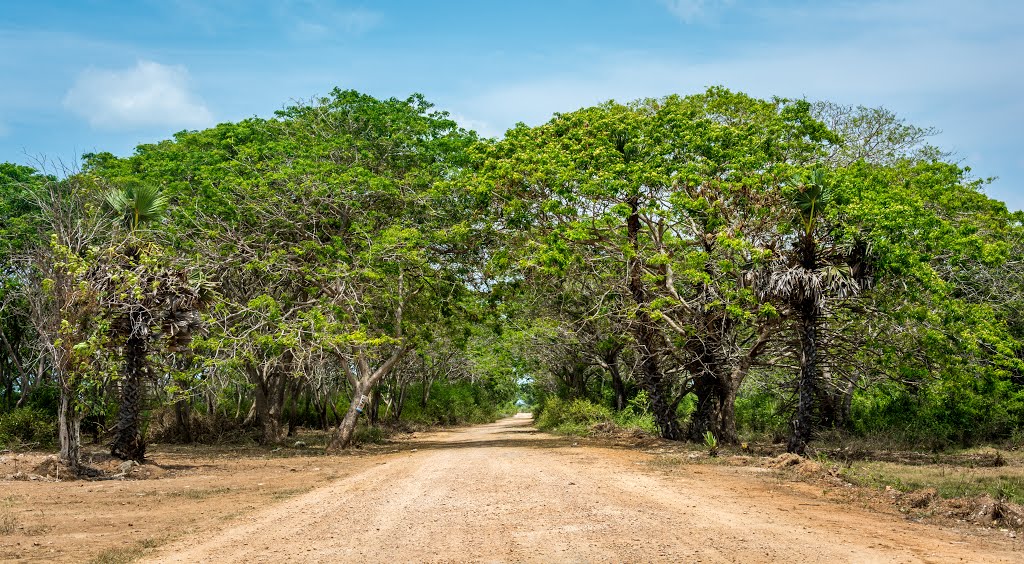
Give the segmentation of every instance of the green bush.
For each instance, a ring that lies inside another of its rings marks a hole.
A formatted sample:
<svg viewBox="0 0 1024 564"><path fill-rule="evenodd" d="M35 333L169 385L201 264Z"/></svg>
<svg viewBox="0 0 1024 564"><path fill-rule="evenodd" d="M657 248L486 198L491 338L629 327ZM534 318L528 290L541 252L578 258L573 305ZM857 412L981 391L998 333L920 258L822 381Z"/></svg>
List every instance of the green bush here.
<svg viewBox="0 0 1024 564"><path fill-rule="evenodd" d="M56 444L56 424L52 414L32 408L22 407L0 415L0 444L6 445L6 448L30 447L51 448Z"/></svg>
<svg viewBox="0 0 1024 564"><path fill-rule="evenodd" d="M614 420L617 426L629 430L640 430L652 434L658 434L658 429L653 415L649 409L649 399L646 391L639 391L628 403L626 408L614 415Z"/></svg>
<svg viewBox="0 0 1024 564"><path fill-rule="evenodd" d="M915 389L891 382L874 386L855 395L852 407L853 433L863 436L883 436L900 447L929 449L936 451L958 446L963 447L987 441L1002 441L1012 438L1024 425L1024 392L1007 380L982 374L971 377L965 376L934 381Z"/></svg>
<svg viewBox="0 0 1024 564"><path fill-rule="evenodd" d="M389 434L382 427L368 426L365 427L361 426L354 433L353 441L357 444L381 444L385 442Z"/></svg>
<svg viewBox="0 0 1024 564"><path fill-rule="evenodd" d="M781 398L776 394L760 392L743 394L736 400L735 409L737 430L740 435L752 439L780 440L787 435L789 429L786 414L783 408Z"/></svg>
<svg viewBox="0 0 1024 564"><path fill-rule="evenodd" d="M537 426L542 429L568 434L586 434L593 425L600 423L613 421L612 411L607 407L595 404L583 399L569 400L563 400L556 397L550 397L545 400L536 421Z"/></svg>
<svg viewBox="0 0 1024 564"><path fill-rule="evenodd" d="M513 403L492 392L487 387L464 381L454 382L437 381L431 384L429 399L426 407L421 406L422 388L420 383L413 384L409 388L401 419L406 422L427 425L453 425L489 423L502 416L515 413L516 409Z"/></svg>
<svg viewBox="0 0 1024 564"><path fill-rule="evenodd" d="M30 408L43 413L56 413L59 405L59 390L56 386L50 385L43 385L35 388L26 396L23 407Z"/></svg>
<svg viewBox="0 0 1024 564"><path fill-rule="evenodd" d="M690 393L683 397L676 409L676 416L677 420L684 423L684 425L689 422L696 410L697 404L697 398L696 394Z"/></svg>

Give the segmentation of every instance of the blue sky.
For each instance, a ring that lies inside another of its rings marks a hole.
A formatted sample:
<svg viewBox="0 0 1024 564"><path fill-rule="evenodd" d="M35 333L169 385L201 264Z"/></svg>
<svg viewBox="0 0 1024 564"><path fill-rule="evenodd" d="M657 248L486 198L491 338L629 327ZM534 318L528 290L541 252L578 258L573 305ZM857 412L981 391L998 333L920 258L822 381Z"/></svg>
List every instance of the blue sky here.
<svg viewBox="0 0 1024 564"><path fill-rule="evenodd" d="M676 93L687 94L718 84L755 95L830 100L844 104L887 107L914 124L941 130L930 142L952 152L979 177L999 177L986 191L1015 209L1024 209L1024 154L1020 140L1024 125L1024 3L1013 0L768 1L746 0L671 0L423 1L235 0L53 1L9 2L0 23L0 160L32 164L40 158L73 164L80 153L106 150L128 155L136 144L164 139L175 132L270 113L291 101L308 98L340 85L384 97L421 92L464 125L497 136L518 121L539 125L557 111L569 111L607 99L625 100Z"/></svg>

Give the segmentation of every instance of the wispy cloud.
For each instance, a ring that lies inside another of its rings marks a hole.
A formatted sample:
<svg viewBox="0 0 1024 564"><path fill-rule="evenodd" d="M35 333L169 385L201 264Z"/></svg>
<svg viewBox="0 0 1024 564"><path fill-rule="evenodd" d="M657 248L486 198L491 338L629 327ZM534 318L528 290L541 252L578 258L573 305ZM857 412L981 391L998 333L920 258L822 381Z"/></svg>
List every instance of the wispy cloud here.
<svg viewBox="0 0 1024 564"><path fill-rule="evenodd" d="M699 19L705 15L708 10L718 6L730 4L732 0L658 0L672 15L687 23L691 23Z"/></svg>
<svg viewBox="0 0 1024 564"><path fill-rule="evenodd" d="M367 33L380 25L384 19L382 13L361 8L346 8L338 7L330 3L317 0L298 0L282 4L279 8L286 19L293 23L289 32L292 37L299 39L322 39L337 35L358 36Z"/></svg>
<svg viewBox="0 0 1024 564"><path fill-rule="evenodd" d="M486 121L470 118L460 113L448 111L449 117L461 127L475 132L484 137L489 137L493 138L502 136L503 132Z"/></svg>
<svg viewBox="0 0 1024 564"><path fill-rule="evenodd" d="M64 107L87 120L93 127L105 129L134 129L155 126L195 128L211 125L213 121L212 115L203 102L189 90L189 71L183 66L177 65L171 66L140 59L135 66L127 69L113 70L89 68L82 72L63 100Z"/></svg>
<svg viewBox="0 0 1024 564"><path fill-rule="evenodd" d="M1016 54L1024 51L1024 37L1007 27L1006 21L1019 21L1024 15L1024 5L996 13L986 6L954 9L943 16L928 15L937 20L922 30L914 20L915 7L927 11L924 3L914 0L897 8L885 3L832 6L823 13L762 14L756 19L770 26L770 32L732 42L728 49L709 55L683 51L672 53L608 51L568 73L562 72L510 80L483 88L453 106L470 119L505 128L521 120L533 125L546 121L555 111L568 111L608 99L623 101L673 93L688 94L719 84L760 97L781 96L792 98L827 99L841 103L888 107L917 125L937 127L942 133L931 141L955 153L979 175L1004 177L990 188L991 194L1008 202L1013 209L1024 209L1024 196L1015 182L1022 172L1011 158L1002 158L1003 147L1014 146L1024 125L1024 104L1018 95L1024 88L1024 62ZM812 28L829 41L793 32ZM861 24L851 29L847 15L859 17Z"/></svg>

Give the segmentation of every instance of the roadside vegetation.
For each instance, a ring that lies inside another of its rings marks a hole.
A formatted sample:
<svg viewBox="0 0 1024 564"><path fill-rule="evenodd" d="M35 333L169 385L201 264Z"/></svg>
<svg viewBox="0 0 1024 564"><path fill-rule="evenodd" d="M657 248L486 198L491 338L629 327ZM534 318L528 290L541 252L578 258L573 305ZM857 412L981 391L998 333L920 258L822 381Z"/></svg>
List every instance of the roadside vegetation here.
<svg viewBox="0 0 1024 564"><path fill-rule="evenodd" d="M237 441L290 445L302 429L323 432L327 451L383 440L389 430L486 422L521 409L533 410L538 427L572 435L616 430L702 444L717 454L751 442L812 456L866 442L874 449L947 453L990 443L1019 445L1024 423L1024 215L984 195L986 180L927 141L931 133L881 109L752 97L716 86L700 94L596 105L556 116L536 128L520 124L496 141L464 129L420 96L384 100L342 89L280 110L271 118L250 118L140 146L130 156L91 152L74 171L0 164L0 443L11 449L55 449L71 472L81 471L83 442L106 444L118 459L144 461L147 443ZM956 491L932 475L910 476L873 461L848 467L852 481ZM1020 482L1011 476L978 476L959 488L1019 498Z"/></svg>

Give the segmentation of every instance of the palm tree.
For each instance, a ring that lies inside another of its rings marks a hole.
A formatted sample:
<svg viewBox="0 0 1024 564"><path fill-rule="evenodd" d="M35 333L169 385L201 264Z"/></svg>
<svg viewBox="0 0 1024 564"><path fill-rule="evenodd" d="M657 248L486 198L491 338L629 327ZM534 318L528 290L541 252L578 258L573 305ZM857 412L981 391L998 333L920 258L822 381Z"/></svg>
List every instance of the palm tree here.
<svg viewBox="0 0 1024 564"><path fill-rule="evenodd" d="M146 381L152 377L149 359L155 337L163 337L169 351L185 350L194 333L202 328L199 311L208 305L212 294L210 284L192 279L187 271L154 266L152 262L142 261L143 250L157 248L142 244L143 227L160 221L168 201L157 187L143 185L109 192L106 196L106 202L126 235L119 252L110 253L110 261L106 269L99 269L107 313L111 318L111 333L115 343L121 343L124 367L120 388L119 408L111 450L112 455L128 460L142 461L145 455L145 443L141 430Z"/></svg>
<svg viewBox="0 0 1024 564"><path fill-rule="evenodd" d="M795 231L790 251L767 268L761 290L766 296L781 299L791 312L799 342L800 371L798 381L798 402L796 416L791 422L791 433L787 448L789 452L803 455L815 429L821 381L819 362L822 341L821 328L826 302L831 299L847 299L860 293L870 285L869 269L854 268L852 260L861 261L866 258L852 247L840 243L829 237L825 211L834 205L834 192L824 169L818 168L803 176L794 177L790 202L795 209L794 220Z"/></svg>
<svg viewBox="0 0 1024 564"><path fill-rule="evenodd" d="M143 225L155 223L161 219L168 203L168 199L156 185L138 185L119 190L110 190L105 196L107 205L116 215L116 219L128 232L130 237L136 237Z"/></svg>

